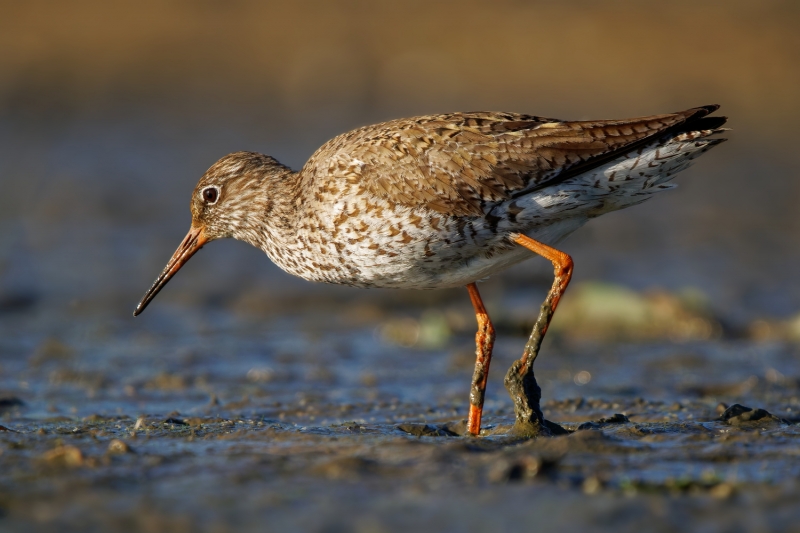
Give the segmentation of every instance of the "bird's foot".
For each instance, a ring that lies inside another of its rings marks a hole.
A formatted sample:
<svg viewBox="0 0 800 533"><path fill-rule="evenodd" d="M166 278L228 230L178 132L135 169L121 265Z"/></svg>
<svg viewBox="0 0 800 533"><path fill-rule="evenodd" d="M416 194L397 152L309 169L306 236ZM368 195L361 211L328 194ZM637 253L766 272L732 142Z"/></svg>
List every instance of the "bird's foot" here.
<svg viewBox="0 0 800 533"><path fill-rule="evenodd" d="M505 376L504 383L513 401L515 413L515 422L510 434L526 438L534 438L540 436L553 436L569 433L556 423L545 420L540 407L541 390L536 381L532 365L526 364L521 360L517 360L512 365Z"/></svg>

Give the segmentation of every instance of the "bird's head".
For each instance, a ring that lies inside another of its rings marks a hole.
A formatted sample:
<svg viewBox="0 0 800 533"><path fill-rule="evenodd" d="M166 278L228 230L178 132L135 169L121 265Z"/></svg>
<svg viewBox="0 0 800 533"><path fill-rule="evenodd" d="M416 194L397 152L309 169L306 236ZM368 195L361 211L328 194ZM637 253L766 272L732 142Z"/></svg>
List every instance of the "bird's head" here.
<svg viewBox="0 0 800 533"><path fill-rule="evenodd" d="M225 156L210 167L199 181L192 194L191 203L192 223L188 233L163 270L134 311L134 316L139 315L163 287L192 256L207 243L216 239L232 237L252 243L257 240L259 228L256 221L261 219L260 214L266 215L271 211L272 203L268 186L272 179L279 179L291 173L290 169L269 156L252 152L237 152Z"/></svg>

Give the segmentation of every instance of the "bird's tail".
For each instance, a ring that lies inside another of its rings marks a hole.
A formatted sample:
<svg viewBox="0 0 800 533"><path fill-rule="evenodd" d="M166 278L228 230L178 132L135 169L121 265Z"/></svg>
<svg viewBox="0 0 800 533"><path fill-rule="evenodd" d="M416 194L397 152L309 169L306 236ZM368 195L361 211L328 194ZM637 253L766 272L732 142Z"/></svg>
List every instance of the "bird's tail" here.
<svg viewBox="0 0 800 533"><path fill-rule="evenodd" d="M727 139L712 136L726 130L721 127L725 122L725 117L704 117L690 122L685 129L675 131L615 160L600 168L590 176L583 178L592 180L595 187L606 190L602 212L607 212L635 205L650 198L654 193L673 188L677 185L669 183L677 174L690 166L696 158Z"/></svg>

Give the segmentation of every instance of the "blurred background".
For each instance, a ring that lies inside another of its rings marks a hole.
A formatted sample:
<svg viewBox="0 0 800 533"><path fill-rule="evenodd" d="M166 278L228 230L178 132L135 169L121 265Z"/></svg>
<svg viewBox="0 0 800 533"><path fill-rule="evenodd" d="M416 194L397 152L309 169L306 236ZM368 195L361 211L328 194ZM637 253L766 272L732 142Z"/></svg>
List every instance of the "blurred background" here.
<svg viewBox="0 0 800 533"><path fill-rule="evenodd" d="M757 317L788 317L800 309L800 287L794 281L800 231L796 205L800 195L794 153L800 101L800 35L796 30L800 8L794 2L622 2L608 5L591 2L407 2L400 5L377 2L155 2L114 4L79 2L3 2L0 24L0 130L0 309L86 305L108 316L126 317L189 227L188 199L196 180L218 158L234 150L262 151L297 169L324 141L351 128L392 118L458 110L506 110L566 119L617 118L666 112L716 102L730 118L730 142L714 150L676 180L681 187L646 204L593 221L563 245L577 260L576 282L601 279L635 289L693 287L703 292L717 311L740 326ZM214 243L189 265L159 298L156 308L190 301L226 306L255 290L308 293L321 290L282 274L261 254L239 243ZM511 287L549 275L549 267L536 261L517 268L501 285Z"/></svg>
<svg viewBox="0 0 800 533"><path fill-rule="evenodd" d="M252 323L255 331L293 331L284 338L309 338L289 316L311 323L312 309L327 328L333 315L346 317L333 328L351 328L363 341L456 350L455 334L468 353L474 323L464 290L413 292L367 291L310 284L281 272L262 253L239 242L215 242L189 263L140 319L130 318L133 307L187 231L189 195L197 179L217 158L236 150L262 151L297 169L327 139L357 126L399 117L459 110L506 110L569 119L633 117L718 102L730 120L729 140L677 177L678 188L643 205L595 219L562 245L576 260L574 286L554 327L555 335L609 339L799 338L800 294L794 266L800 258L800 185L795 164L800 80L800 6L792 2L620 2L615 4L531 2L233 2L109 3L88 1L3 3L0 24L0 252L0 309L6 326L5 353L25 355L58 346L89 357L73 345L88 342L106 356L115 349L172 334L180 346L203 325ZM523 336L550 281L551 265L537 258L489 281L482 292L497 323Z"/></svg>
<svg viewBox="0 0 800 533"><path fill-rule="evenodd" d="M593 220L561 245L576 261L575 275L536 366L545 400L569 400L591 410L569 415L555 403L543 406L560 421L610 415L638 396L658 402L655 414L687 398L701 406L686 416L711 417L718 402L748 402L788 416L800 407L800 284L796 282L800 248L800 185L796 157L800 116L800 3L789 1L537 1L275 2L237 1L111 2L77 1L0 2L0 423L28 434L29 444L0 453L7 484L0 486L0 516L9 494L19 494L19 509L28 509L21 484L63 426L105 421L134 436L145 420L187 415L249 418L288 427L349 422L389 424L376 431L392 435L396 421L465 417L474 349L474 320L466 291L371 291L312 284L285 274L258 250L238 242L214 242L193 258L141 317L132 319L132 310L189 229L189 194L204 171L226 153L241 150L265 152L297 170L326 139L361 125L428 113L482 110L511 111L565 119L628 118L717 103L729 118L729 141L703 156L675 180L679 187L646 203ZM500 333L487 399L487 421L512 416L501 377L520 352L552 277L552 266L535 258L482 284L482 293ZM179 485L149 485L156 500L218 485L204 480L185 492ZM156 438L146 457L168 454ZM634 478L640 470L622 470L619 480ZM582 402L592 395L608 403Z"/></svg>

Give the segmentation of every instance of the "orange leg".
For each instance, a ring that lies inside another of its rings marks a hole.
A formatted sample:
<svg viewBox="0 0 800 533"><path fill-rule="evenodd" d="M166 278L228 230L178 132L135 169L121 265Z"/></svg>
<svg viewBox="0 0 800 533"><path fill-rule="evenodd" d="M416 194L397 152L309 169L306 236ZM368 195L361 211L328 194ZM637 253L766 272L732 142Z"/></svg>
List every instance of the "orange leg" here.
<svg viewBox="0 0 800 533"><path fill-rule="evenodd" d="M523 367L531 367L537 355L543 339L558 304L570 281L573 270L573 262L571 257L567 254L523 235L519 235L511 239L516 243L541 256L551 261L554 267L554 282L546 298L541 307L539 316L520 360L521 364L520 373L524 372Z"/></svg>
<svg viewBox="0 0 800 533"><path fill-rule="evenodd" d="M539 405L541 394L533 372L533 364L538 354L543 339L559 301L570 281L573 269L573 261L569 255L523 235L514 235L512 241L551 261L554 266L554 282L540 309L540 313L534 326L521 358L513 363L506 375L504 382L514 403L515 415L515 432L531 436L539 434L551 434L563 431L559 426L545 421Z"/></svg>
<svg viewBox="0 0 800 533"><path fill-rule="evenodd" d="M474 436L479 435L486 386L495 336L495 332L489 316L484 306L475 283L470 283L467 287L475 312L478 325L478 330L476 334L476 362L470 390L470 406L467 425L467 432Z"/></svg>

